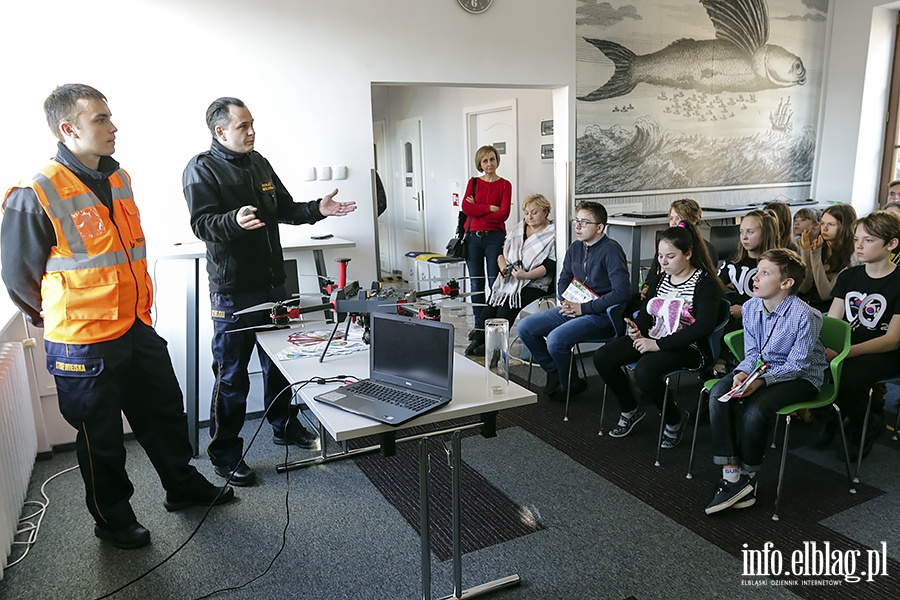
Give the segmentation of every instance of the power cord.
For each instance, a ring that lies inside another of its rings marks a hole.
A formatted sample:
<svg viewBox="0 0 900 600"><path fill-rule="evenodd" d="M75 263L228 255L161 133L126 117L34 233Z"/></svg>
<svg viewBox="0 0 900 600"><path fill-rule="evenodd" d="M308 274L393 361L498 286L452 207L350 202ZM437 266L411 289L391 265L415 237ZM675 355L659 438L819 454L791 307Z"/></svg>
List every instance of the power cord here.
<svg viewBox="0 0 900 600"><path fill-rule="evenodd" d="M165 558L143 573L112 591L95 599L102 600L109 598L139 581L166 563L182 550L194 537L200 529L217 501L229 484L234 475L233 470L213 501L207 508L200 521L188 538ZM231 591L240 589L264 576L270 569L283 550L286 544L286 535L290 520L289 505L289 478L286 471L286 491L285 495L286 515L286 523L283 532L281 546L266 569L261 573L238 587L233 587L216 590L197 599L207 598L225 591ZM335 377L317 377L292 383L282 389L275 397L279 397L283 393L297 386L298 390L312 383L320 384L337 383L344 383L349 379L359 379L354 376L346 375L339 375ZM266 421L267 414L273 405L274 400L260 418L260 423L247 445L241 457L239 463L244 460ZM290 445L285 445L285 463L289 453Z"/></svg>
<svg viewBox="0 0 900 600"><path fill-rule="evenodd" d="M282 542L279 548L264 571L248 580L241 585L219 589L197 598L194 600L203 600L218 594L231 591L237 591L242 589L265 576L270 570L286 546L287 533L290 523L289 497L290 491L290 485L289 478L290 470L285 470L286 483L285 498L285 513L286 517L282 535ZM331 383L346 383L347 379L358 379L356 376L339 375L335 377L315 377L307 381L293 384L283 389L278 395L279 395L294 385L298 385L298 391L307 385L312 384L323 385ZM284 463L287 464L289 457L289 451L290 445L286 445Z"/></svg>
<svg viewBox="0 0 900 600"><path fill-rule="evenodd" d="M77 464L53 475L43 482L40 488L40 492L44 501L35 500L23 502L25 506L34 505L41 507L31 514L21 517L18 522L19 527L16 532L15 537L28 533L28 537L23 541L13 541L12 546L25 545L22 555L15 560L7 564L7 568L17 565L27 556L32 546L36 543L43 518L50 504L50 499L45 491L46 485L55 478L78 468ZM31 519L37 519L35 522Z"/></svg>

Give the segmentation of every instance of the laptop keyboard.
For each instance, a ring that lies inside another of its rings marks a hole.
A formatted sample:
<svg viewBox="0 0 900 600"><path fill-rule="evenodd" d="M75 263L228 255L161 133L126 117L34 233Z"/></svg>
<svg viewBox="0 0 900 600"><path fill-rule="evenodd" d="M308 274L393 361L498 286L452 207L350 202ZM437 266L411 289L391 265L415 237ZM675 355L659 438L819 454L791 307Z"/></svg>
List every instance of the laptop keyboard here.
<svg viewBox="0 0 900 600"><path fill-rule="evenodd" d="M383 386L377 383L369 381L362 381L347 387L355 393L370 396L384 402L397 406L406 408L414 412L419 412L440 404L442 399L435 397L428 397L405 391Z"/></svg>

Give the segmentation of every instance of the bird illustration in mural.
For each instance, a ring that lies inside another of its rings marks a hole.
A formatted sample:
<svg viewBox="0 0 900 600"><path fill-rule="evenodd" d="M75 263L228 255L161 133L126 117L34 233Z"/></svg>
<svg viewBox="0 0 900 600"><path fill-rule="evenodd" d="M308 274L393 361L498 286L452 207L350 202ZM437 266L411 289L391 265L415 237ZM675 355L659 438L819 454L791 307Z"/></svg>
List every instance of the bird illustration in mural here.
<svg viewBox="0 0 900 600"><path fill-rule="evenodd" d="M644 55L638 55L621 45L611 41L585 38L615 64L615 72L606 84L579 99L583 101L595 101L623 96L629 93L640 83L705 91L710 93L727 92L744 92L803 85L806 81L806 70L801 59L781 46L768 44L769 30L768 8L765 0L700 0L715 28L715 39L706 40L680 39L659 51Z"/></svg>

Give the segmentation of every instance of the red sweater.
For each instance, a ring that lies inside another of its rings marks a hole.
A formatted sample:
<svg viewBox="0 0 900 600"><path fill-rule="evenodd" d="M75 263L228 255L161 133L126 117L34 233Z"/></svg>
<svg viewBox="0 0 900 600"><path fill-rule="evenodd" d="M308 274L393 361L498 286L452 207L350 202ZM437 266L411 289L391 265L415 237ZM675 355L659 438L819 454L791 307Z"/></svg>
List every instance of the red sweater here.
<svg viewBox="0 0 900 600"><path fill-rule="evenodd" d="M466 229L470 231L481 231L496 230L506 232L505 223L510 213L512 188L509 181L501 178L493 182L487 182L479 178L476 188L475 203L470 203L464 200L461 205L463 213L467 215ZM463 199L472 196L472 179L469 179ZM499 211L491 212L490 206L499 206Z"/></svg>

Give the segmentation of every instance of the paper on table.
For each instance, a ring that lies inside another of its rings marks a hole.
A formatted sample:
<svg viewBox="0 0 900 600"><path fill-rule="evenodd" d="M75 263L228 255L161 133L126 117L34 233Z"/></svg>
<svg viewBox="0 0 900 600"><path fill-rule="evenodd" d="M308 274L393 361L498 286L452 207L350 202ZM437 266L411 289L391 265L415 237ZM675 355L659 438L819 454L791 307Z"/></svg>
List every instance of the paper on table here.
<svg viewBox="0 0 900 600"><path fill-rule="evenodd" d="M292 333L288 339L292 344L275 354L278 360L289 360L299 358L320 356L331 334L331 330L318 330L314 331L304 331ZM344 355L367 350L369 346L362 341L363 328L353 325L346 340L343 335L343 327L338 331L328 348L327 356Z"/></svg>

